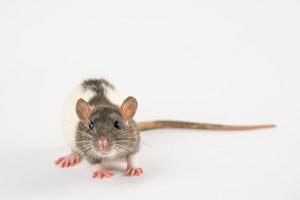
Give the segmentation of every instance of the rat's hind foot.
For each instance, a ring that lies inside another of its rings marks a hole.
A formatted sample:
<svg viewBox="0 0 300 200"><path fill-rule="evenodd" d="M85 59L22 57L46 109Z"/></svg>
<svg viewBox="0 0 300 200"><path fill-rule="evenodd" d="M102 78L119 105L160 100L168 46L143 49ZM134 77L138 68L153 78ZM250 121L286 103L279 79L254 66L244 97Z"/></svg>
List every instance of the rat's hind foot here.
<svg viewBox="0 0 300 200"><path fill-rule="evenodd" d="M80 162L81 158L81 156L77 153L70 153L72 154L62 157L58 158L55 162L56 165L58 165L63 168L66 167L71 167Z"/></svg>
<svg viewBox="0 0 300 200"><path fill-rule="evenodd" d="M99 169L101 170L96 170L93 174L93 178L100 178L98 179L108 178L113 176L113 172L103 169Z"/></svg>
<svg viewBox="0 0 300 200"><path fill-rule="evenodd" d="M128 168L125 173L126 176L139 176L143 173L143 169L141 168Z"/></svg>

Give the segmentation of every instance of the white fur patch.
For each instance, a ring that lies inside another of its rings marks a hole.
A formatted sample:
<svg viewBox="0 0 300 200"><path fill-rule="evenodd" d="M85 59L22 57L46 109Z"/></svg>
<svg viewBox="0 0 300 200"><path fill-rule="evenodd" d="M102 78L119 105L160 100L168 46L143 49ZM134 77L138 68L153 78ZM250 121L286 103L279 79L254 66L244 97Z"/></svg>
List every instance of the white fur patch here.
<svg viewBox="0 0 300 200"><path fill-rule="evenodd" d="M128 166L129 164L130 166L135 168L136 167L138 166L138 161L137 156L138 155L134 154L129 156L127 162L128 162Z"/></svg>
<svg viewBox="0 0 300 200"><path fill-rule="evenodd" d="M122 93L122 91L118 90L112 90L111 88L107 88L106 92L106 96L110 101L111 102L119 106L121 105L126 98L127 96Z"/></svg>

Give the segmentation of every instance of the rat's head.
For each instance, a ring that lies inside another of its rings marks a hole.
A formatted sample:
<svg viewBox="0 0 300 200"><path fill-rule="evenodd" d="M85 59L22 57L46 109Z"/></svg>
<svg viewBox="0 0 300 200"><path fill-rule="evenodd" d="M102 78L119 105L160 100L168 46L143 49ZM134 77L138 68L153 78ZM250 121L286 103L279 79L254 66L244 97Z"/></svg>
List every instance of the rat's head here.
<svg viewBox="0 0 300 200"><path fill-rule="evenodd" d="M78 99L76 106L76 112L80 122L77 131L76 140L76 144L80 152L88 157L102 158L134 153L138 150L139 140L139 135L134 123L132 119L137 109L137 100L133 97L127 97L120 107L110 106L104 106L92 107L89 103L82 99Z"/></svg>

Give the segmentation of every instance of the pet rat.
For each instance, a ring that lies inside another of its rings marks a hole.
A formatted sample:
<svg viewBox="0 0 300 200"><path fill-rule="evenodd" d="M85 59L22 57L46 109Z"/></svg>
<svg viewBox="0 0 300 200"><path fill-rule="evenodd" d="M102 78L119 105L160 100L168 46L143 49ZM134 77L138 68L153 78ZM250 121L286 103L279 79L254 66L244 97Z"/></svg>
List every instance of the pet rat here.
<svg viewBox="0 0 300 200"><path fill-rule="evenodd" d="M92 165L96 167L93 173L93 178L107 178L113 176L113 172L106 169L102 164L107 160L125 160L127 164L125 175L130 176L138 176L143 173L143 169L139 167L136 161L136 155L139 151L140 145L140 132L147 130L165 128L184 128L191 129L224 130L234 131L237 130L247 130L276 127L273 125L236 126L229 125L213 124L178 121L167 120L149 121L137 123L133 120L135 114L138 107L138 102L134 97L130 96L121 100L117 98L114 88L109 82L103 79L89 79L83 81L78 88L75 89L65 107L64 122L64 132L71 149L71 154L56 159L55 164L64 167L71 167L78 163L84 158ZM72 120L77 123L72 124Z"/></svg>

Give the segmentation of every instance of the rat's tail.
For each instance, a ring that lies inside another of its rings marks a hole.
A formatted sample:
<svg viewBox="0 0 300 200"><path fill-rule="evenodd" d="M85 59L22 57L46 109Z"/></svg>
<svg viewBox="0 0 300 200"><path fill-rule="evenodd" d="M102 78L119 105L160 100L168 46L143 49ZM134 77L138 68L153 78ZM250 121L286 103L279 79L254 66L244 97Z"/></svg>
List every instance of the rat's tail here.
<svg viewBox="0 0 300 200"><path fill-rule="evenodd" d="M153 129L172 128L193 129L201 129L212 130L229 131L233 131L250 130L268 128L273 128L277 126L275 125L270 124L260 125L231 125L215 124L203 123L189 122L181 121L163 120L160 120L156 121L149 121L141 122L137 124L140 131L150 130Z"/></svg>

